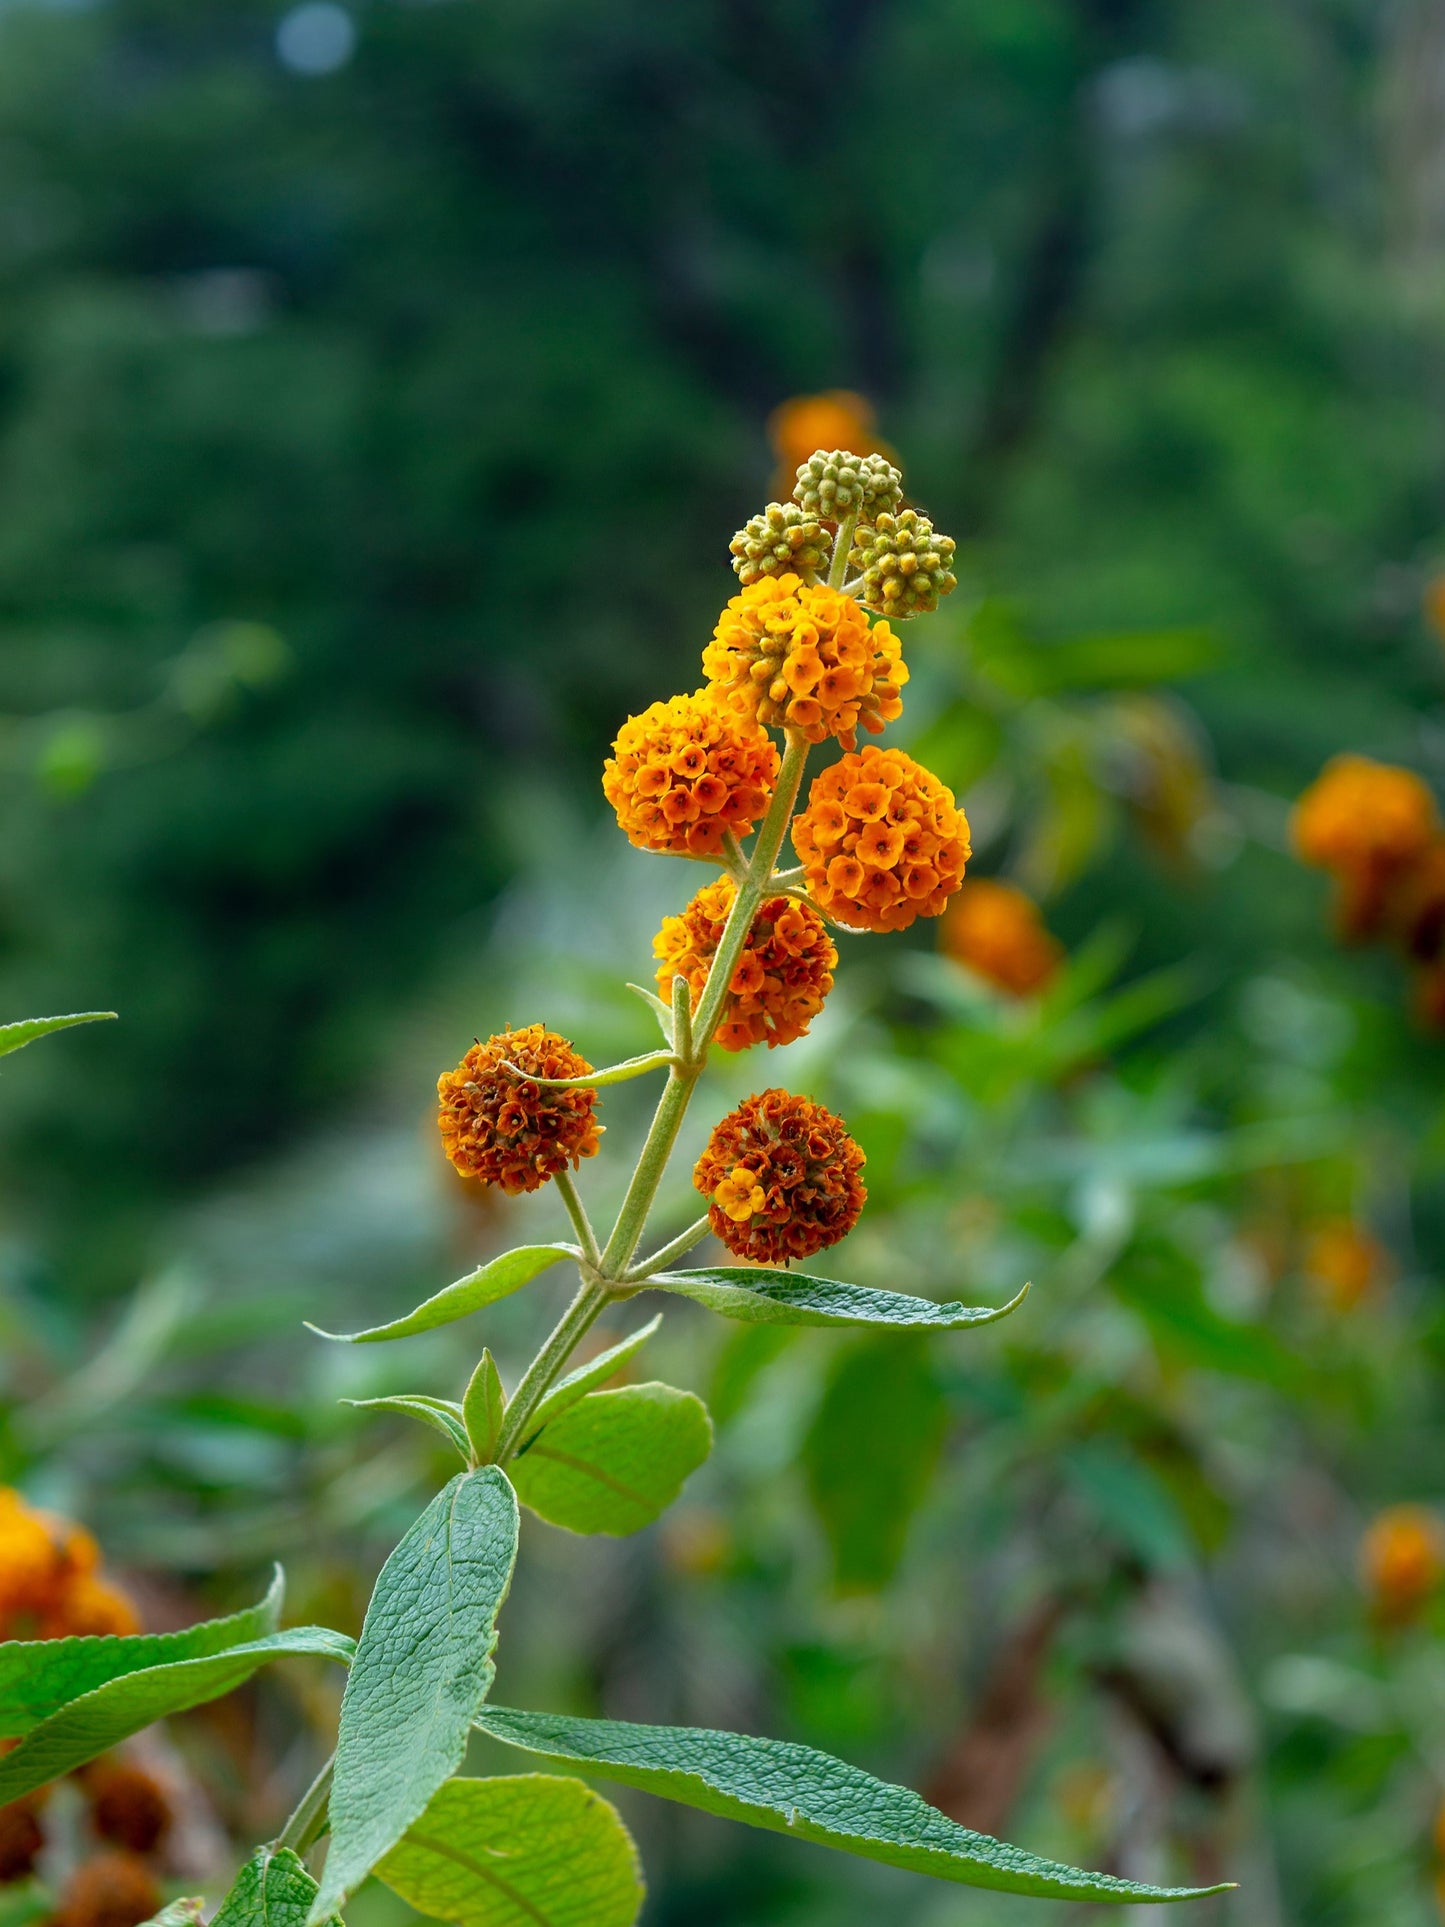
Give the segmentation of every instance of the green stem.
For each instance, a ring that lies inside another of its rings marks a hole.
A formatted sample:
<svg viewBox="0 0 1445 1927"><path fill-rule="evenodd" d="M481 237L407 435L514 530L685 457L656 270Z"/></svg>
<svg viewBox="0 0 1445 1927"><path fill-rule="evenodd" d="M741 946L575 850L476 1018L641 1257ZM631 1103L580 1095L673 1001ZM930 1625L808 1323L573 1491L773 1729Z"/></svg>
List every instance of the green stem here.
<svg viewBox="0 0 1445 1927"><path fill-rule="evenodd" d="M596 1266L601 1258L596 1236L570 1169L565 1168L556 1175L555 1181L579 1241L583 1255L591 1266Z"/></svg>
<svg viewBox="0 0 1445 1927"><path fill-rule="evenodd" d="M288 1849L301 1858L320 1836L326 1824L336 1756L333 1752L308 1788L274 1843L278 1850Z"/></svg>
<svg viewBox="0 0 1445 1927"><path fill-rule="evenodd" d="M683 1232L637 1265L630 1267L626 1275L626 1282L630 1285L641 1283L665 1268L677 1258L683 1256L707 1236L711 1228L709 1216L705 1214Z"/></svg>
<svg viewBox="0 0 1445 1927"><path fill-rule="evenodd" d="M607 1285L587 1275L593 1268L581 1267L583 1282L573 1300L529 1366L507 1406L493 1462L504 1465L519 1444L533 1411L564 1367L573 1349L600 1315L610 1296Z"/></svg>
<svg viewBox="0 0 1445 1927"><path fill-rule="evenodd" d="M828 587L842 591L847 571L847 565L858 520L857 513L845 518L838 526L828 580Z"/></svg>

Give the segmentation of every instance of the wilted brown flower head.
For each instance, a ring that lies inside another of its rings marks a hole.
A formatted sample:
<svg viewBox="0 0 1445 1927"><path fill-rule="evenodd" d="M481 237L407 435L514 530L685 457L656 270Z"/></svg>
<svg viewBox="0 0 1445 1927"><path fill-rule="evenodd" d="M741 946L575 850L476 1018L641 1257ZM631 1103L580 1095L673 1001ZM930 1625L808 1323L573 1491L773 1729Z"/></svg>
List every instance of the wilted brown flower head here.
<svg viewBox="0 0 1445 1927"><path fill-rule="evenodd" d="M859 1174L866 1159L840 1118L810 1100L777 1088L747 1098L715 1126L694 1171L694 1185L709 1201L709 1220L714 1234L737 1256L762 1264L781 1264L807 1257L838 1242L855 1226L867 1194Z"/></svg>
<svg viewBox="0 0 1445 1927"><path fill-rule="evenodd" d="M113 1754L88 1765L79 1776L90 1808L95 1833L110 1843L138 1854L151 1854L163 1840L171 1825L171 1805L164 1788L151 1772Z"/></svg>
<svg viewBox="0 0 1445 1927"><path fill-rule="evenodd" d="M512 1194L534 1191L565 1168L597 1153L600 1128L595 1118L596 1090L586 1087L559 1090L532 1079L584 1077L594 1068L563 1038L536 1023L518 1032L509 1030L474 1045L456 1068L438 1079L439 1124L447 1156L459 1173ZM507 1063L530 1075L519 1076Z"/></svg>
<svg viewBox="0 0 1445 1927"><path fill-rule="evenodd" d="M102 1854L79 1867L67 1886L54 1919L54 1927L141 1927L163 1904L163 1894L153 1874L139 1858L125 1852Z"/></svg>

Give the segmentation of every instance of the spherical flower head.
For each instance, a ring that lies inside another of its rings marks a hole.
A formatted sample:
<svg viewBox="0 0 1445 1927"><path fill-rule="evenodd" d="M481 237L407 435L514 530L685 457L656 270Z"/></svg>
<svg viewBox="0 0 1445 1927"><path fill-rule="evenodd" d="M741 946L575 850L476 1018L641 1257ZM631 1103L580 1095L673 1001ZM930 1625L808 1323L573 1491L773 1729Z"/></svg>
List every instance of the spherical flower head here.
<svg viewBox="0 0 1445 1927"><path fill-rule="evenodd" d="M444 1073L438 1081L439 1124L447 1156L462 1175L502 1189L509 1195L534 1191L562 1171L597 1153L600 1128L595 1118L596 1090L588 1087L562 1088L535 1082L535 1078L562 1079L588 1075L593 1068L562 1037L536 1024L519 1031L507 1030L473 1046L455 1070Z"/></svg>
<svg viewBox="0 0 1445 1927"><path fill-rule="evenodd" d="M942 597L958 586L953 564L956 545L952 538L937 535L930 520L913 510L905 509L896 514L880 511L873 527L860 527L850 558L850 567L863 575L861 599L870 609L900 620L933 611Z"/></svg>
<svg viewBox="0 0 1445 1927"><path fill-rule="evenodd" d="M1374 1617L1385 1626L1400 1626L1415 1620L1445 1578L1445 1529L1436 1513L1422 1506L1406 1504L1392 1507L1377 1515L1365 1532L1361 1546L1361 1569Z"/></svg>
<svg viewBox="0 0 1445 1927"><path fill-rule="evenodd" d="M789 1043L806 1032L831 988L838 954L821 917L809 906L783 895L765 901L755 916L733 975L715 1040L724 1050L739 1051L763 1041L770 1047ZM697 1009L736 893L732 878L724 877L702 887L680 915L666 919L652 946L659 961L656 977L661 997L670 1004L673 979L681 974L689 983L692 1008Z"/></svg>
<svg viewBox="0 0 1445 1927"><path fill-rule="evenodd" d="M154 1875L140 1858L123 1852L101 1854L79 1867L66 1885L53 1927L137 1927L149 1920L163 1905L163 1895Z"/></svg>
<svg viewBox="0 0 1445 1927"><path fill-rule="evenodd" d="M1433 795L1424 782L1411 771L1352 754L1336 757L1296 802L1290 830L1296 852L1303 861L1339 873L1393 870L1421 855L1441 829Z"/></svg>
<svg viewBox="0 0 1445 1927"><path fill-rule="evenodd" d="M20 1617L37 1615L45 1611L51 1602L59 1575L60 1561L54 1538L43 1516L29 1507L11 1488L0 1488L0 1637L4 1637L7 1625Z"/></svg>
<svg viewBox="0 0 1445 1927"><path fill-rule="evenodd" d="M996 879L965 880L946 910L939 933L943 952L1016 999L1034 995L1046 988L1057 975L1065 952L1043 924L1036 903L1015 885Z"/></svg>
<svg viewBox="0 0 1445 1927"><path fill-rule="evenodd" d="M882 932L905 929L919 916L938 916L961 883L971 850L968 822L949 789L908 755L869 745L824 770L812 783L806 809L794 819L791 832L811 897L825 915L848 927Z"/></svg>
<svg viewBox="0 0 1445 1927"><path fill-rule="evenodd" d="M827 571L832 556L832 539L819 521L791 503L771 503L762 513L752 518L734 537L730 545L734 569L744 587L769 576L796 573L805 577Z"/></svg>
<svg viewBox="0 0 1445 1927"><path fill-rule="evenodd" d="M857 602L824 585L804 583L795 573L758 580L729 602L703 655L703 670L719 702L756 724L795 729L815 744L832 736L851 749L859 725L875 734L902 712L901 689L908 679L899 641L885 622L871 626Z"/></svg>
<svg viewBox="0 0 1445 1927"><path fill-rule="evenodd" d="M656 852L699 857L719 855L727 830L745 838L767 812L780 766L778 752L755 716L705 690L657 702L624 724L604 769L603 789L633 846Z"/></svg>
<svg viewBox="0 0 1445 1927"><path fill-rule="evenodd" d="M1383 1247L1370 1233L1349 1217L1330 1218L1319 1224L1311 1235L1305 1257L1305 1271L1322 1302L1333 1311L1346 1312L1354 1308L1382 1282L1388 1270L1388 1259Z"/></svg>
<svg viewBox="0 0 1445 1927"><path fill-rule="evenodd" d="M85 1767L79 1774L96 1833L108 1843L142 1855L154 1852L170 1829L172 1814L170 1800L164 1787L153 1774L123 1758L111 1754Z"/></svg>
<svg viewBox="0 0 1445 1927"><path fill-rule="evenodd" d="M859 1174L866 1159L841 1119L812 1101L776 1088L748 1098L716 1125L694 1171L694 1185L709 1201L709 1222L714 1233L734 1256L772 1266L808 1257L840 1241L855 1225L867 1195Z"/></svg>
<svg viewBox="0 0 1445 1927"><path fill-rule="evenodd" d="M881 454L854 454L845 449L818 449L799 465L793 495L798 507L824 522L836 524L852 516L871 523L877 516L898 510L902 501L902 478L898 469Z"/></svg>

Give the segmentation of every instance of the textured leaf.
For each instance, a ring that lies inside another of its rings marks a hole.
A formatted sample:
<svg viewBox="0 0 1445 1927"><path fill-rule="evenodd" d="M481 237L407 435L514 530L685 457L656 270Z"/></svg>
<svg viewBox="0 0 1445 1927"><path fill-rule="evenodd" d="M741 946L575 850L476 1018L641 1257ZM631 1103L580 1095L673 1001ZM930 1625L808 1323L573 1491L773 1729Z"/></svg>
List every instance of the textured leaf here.
<svg viewBox="0 0 1445 1927"><path fill-rule="evenodd" d="M196 1659L266 1637L277 1629L284 1591L284 1576L278 1566L267 1594L256 1606L170 1634L117 1636L85 1636L43 1641L0 1641L0 1737L21 1736L68 1703L124 1675L182 1660Z"/></svg>
<svg viewBox="0 0 1445 1927"><path fill-rule="evenodd" d="M373 1409L400 1413L415 1418L443 1436L456 1448L465 1462L470 1463L471 1453L466 1429L462 1419L461 1408L455 1401L445 1401L423 1394L395 1394L366 1399L345 1399L342 1403L357 1409Z"/></svg>
<svg viewBox="0 0 1445 1927"><path fill-rule="evenodd" d="M0 1057L13 1052L46 1035L75 1026L116 1018L116 1012L95 1011L19 1021L0 1027Z"/></svg>
<svg viewBox="0 0 1445 1927"><path fill-rule="evenodd" d="M529 1423L529 1433L532 1438L547 1424L578 1403L588 1393L601 1386L638 1352L655 1333L663 1320L661 1312L640 1329L579 1367L556 1384L538 1404Z"/></svg>
<svg viewBox="0 0 1445 1927"><path fill-rule="evenodd" d="M317 1884L298 1857L289 1850L262 1846L244 1867L211 1923L211 1927L303 1927L317 1892ZM332 1922L329 1927L341 1927L340 1922Z"/></svg>
<svg viewBox="0 0 1445 1927"><path fill-rule="evenodd" d="M652 1522L675 1499L688 1475L704 1462L712 1448L712 1428L705 1407L695 1396L655 1382L591 1393L551 1423L510 1467L519 1498L532 1510L551 1523L577 1533L630 1534Z"/></svg>
<svg viewBox="0 0 1445 1927"><path fill-rule="evenodd" d="M824 1326L878 1326L944 1330L992 1323L1016 1309L1027 1295L1028 1285L1002 1307L968 1307L956 1302L941 1304L911 1295L862 1287L787 1271L758 1268L710 1268L652 1275L645 1286L677 1292L724 1316L745 1322Z"/></svg>
<svg viewBox="0 0 1445 1927"><path fill-rule="evenodd" d="M453 1779L445 1784L404 1839L377 1868L379 1877L421 1914L462 1927L633 1927L645 1896L635 1848L616 1810L579 1780L537 1774L482 1779Z"/></svg>
<svg viewBox="0 0 1445 1927"><path fill-rule="evenodd" d="M319 1895L309 1917L314 1927L336 1910L423 1813L437 1790L460 1766L471 1726L492 1684L497 1615L507 1594L517 1551L518 1515L515 1493L501 1469L491 1466L455 1477L419 1517L387 1560L373 1593L343 1700L330 1812L331 1842Z"/></svg>
<svg viewBox="0 0 1445 1927"><path fill-rule="evenodd" d="M943 1444L947 1423L946 1399L932 1364L926 1338L873 1338L849 1348L835 1361L826 1390L805 1439L803 1453L810 1494L826 1532L833 1557L835 1582L842 1591L873 1591L889 1583L902 1557L912 1516L925 1495Z"/></svg>
<svg viewBox="0 0 1445 1927"><path fill-rule="evenodd" d="M494 1738L557 1762L588 1768L609 1779L715 1814L961 1884L1025 1894L1114 1904L1191 1899L1223 1889L1175 1889L1154 1887L1049 1861L955 1824L909 1789L885 1783L811 1747L703 1729L655 1727L486 1707L477 1724Z"/></svg>
<svg viewBox="0 0 1445 1927"><path fill-rule="evenodd" d="M120 1676L73 1700L33 1728L14 1750L0 1758L0 1806L22 1796L93 1758L160 1719L226 1695L271 1660L293 1656L317 1656L348 1662L353 1648L349 1638L325 1628L307 1627L274 1634L201 1657L176 1661Z"/></svg>
<svg viewBox="0 0 1445 1927"><path fill-rule="evenodd" d="M328 1333L313 1325L307 1325L320 1336L343 1343L380 1342L423 1332L455 1321L518 1290L545 1269L565 1258L576 1258L576 1251L565 1243L521 1247L498 1257L432 1296L407 1315L382 1326L348 1334Z"/></svg>
<svg viewBox="0 0 1445 1927"><path fill-rule="evenodd" d="M505 1396L499 1372L489 1350L484 1350L462 1401L462 1419L465 1437L479 1464L491 1463L495 1457L505 1415Z"/></svg>

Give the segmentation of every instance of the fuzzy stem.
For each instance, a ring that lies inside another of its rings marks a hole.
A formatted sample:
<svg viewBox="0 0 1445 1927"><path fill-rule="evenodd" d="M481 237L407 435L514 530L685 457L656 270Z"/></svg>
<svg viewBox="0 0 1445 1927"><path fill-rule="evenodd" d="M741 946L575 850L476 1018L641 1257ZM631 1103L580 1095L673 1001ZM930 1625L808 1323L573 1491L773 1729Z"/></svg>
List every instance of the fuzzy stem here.
<svg viewBox="0 0 1445 1927"><path fill-rule="evenodd" d="M288 1849L303 1859L307 1850L320 1836L326 1824L336 1756L333 1752L306 1791L274 1843L278 1850Z"/></svg>
<svg viewBox="0 0 1445 1927"><path fill-rule="evenodd" d="M556 1175L555 1181L577 1236L583 1254L589 1265L596 1266L600 1259L600 1251L594 1231L571 1170L565 1168Z"/></svg>
<svg viewBox="0 0 1445 1927"><path fill-rule="evenodd" d="M704 1214L677 1237L642 1261L628 1270L626 1280L629 1285L643 1282L692 1249L709 1234L711 1227L709 1215Z"/></svg>
<svg viewBox="0 0 1445 1927"><path fill-rule="evenodd" d="M853 538L859 518L856 512L839 523L835 539L833 555L827 585L836 590L842 591L847 571L847 563L852 547Z"/></svg>
<svg viewBox="0 0 1445 1927"><path fill-rule="evenodd" d="M597 1280L590 1266L580 1268L583 1281L575 1297L531 1363L508 1403L493 1462L502 1466L516 1450L532 1413L565 1365L574 1348L602 1312L610 1295L607 1285Z"/></svg>

